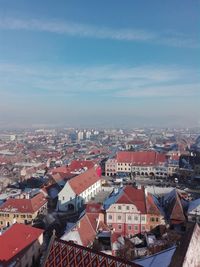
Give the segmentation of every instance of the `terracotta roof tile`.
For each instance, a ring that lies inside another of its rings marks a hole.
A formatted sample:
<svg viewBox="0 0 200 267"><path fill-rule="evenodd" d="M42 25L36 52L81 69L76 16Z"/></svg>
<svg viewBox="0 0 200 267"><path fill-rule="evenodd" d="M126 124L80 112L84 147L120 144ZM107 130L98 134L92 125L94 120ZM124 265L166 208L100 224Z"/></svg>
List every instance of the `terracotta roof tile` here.
<svg viewBox="0 0 200 267"><path fill-rule="evenodd" d="M9 199L4 203L0 206L0 212L4 212L19 213L33 213L43 206L47 201L43 194L44 193L40 193L30 199L13 199L11 198Z"/></svg>
<svg viewBox="0 0 200 267"><path fill-rule="evenodd" d="M75 177L68 181L68 182L75 193L78 195L80 194L88 188L95 183L100 180L100 177L98 173L100 167L93 167L87 171Z"/></svg>
<svg viewBox="0 0 200 267"><path fill-rule="evenodd" d="M134 188L133 186L126 186L123 191L122 195L120 196L116 202L116 203L120 204L133 204L137 207L140 212L144 214L147 212L146 209L145 197L145 193L143 188L141 189Z"/></svg>
<svg viewBox="0 0 200 267"><path fill-rule="evenodd" d="M129 151L121 151L117 153L117 162L120 163L130 163L134 165L144 165L142 166L159 165L157 164L162 163L166 162L166 155L164 154L158 153L154 151L141 151L137 152Z"/></svg>
<svg viewBox="0 0 200 267"><path fill-rule="evenodd" d="M32 243L39 238L39 237L43 232L43 230L32 227L27 225L21 224L15 223L17 224L12 225L9 229L0 236L0 262L3 261L9 261L23 250Z"/></svg>

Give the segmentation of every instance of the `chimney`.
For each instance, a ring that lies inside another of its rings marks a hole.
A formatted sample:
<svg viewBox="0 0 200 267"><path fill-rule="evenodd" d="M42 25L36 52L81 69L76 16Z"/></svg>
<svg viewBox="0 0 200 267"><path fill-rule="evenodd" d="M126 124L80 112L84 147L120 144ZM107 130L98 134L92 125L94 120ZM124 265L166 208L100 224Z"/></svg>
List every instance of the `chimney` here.
<svg viewBox="0 0 200 267"><path fill-rule="evenodd" d="M137 186L137 189L142 189L142 187L139 183Z"/></svg>
<svg viewBox="0 0 200 267"><path fill-rule="evenodd" d="M145 197L149 196L148 195L147 188L144 187Z"/></svg>

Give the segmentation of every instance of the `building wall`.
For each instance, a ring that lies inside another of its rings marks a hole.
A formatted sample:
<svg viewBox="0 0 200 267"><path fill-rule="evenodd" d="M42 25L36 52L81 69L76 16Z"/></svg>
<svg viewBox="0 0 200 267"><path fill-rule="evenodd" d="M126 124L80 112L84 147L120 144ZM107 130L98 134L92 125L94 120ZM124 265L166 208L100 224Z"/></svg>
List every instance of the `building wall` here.
<svg viewBox="0 0 200 267"><path fill-rule="evenodd" d="M179 166L177 165L170 165L172 164L168 165L168 171L167 169L168 175L168 176L172 176L177 173L178 173L179 169Z"/></svg>
<svg viewBox="0 0 200 267"><path fill-rule="evenodd" d="M147 218L146 229L149 231L156 227L156 226L160 225L164 225L165 223L163 216L158 215L154 214L147 214Z"/></svg>
<svg viewBox="0 0 200 267"><path fill-rule="evenodd" d="M16 212L11 212L7 211L3 212L1 210L0 215L0 229L9 226L13 225L12 224L17 222L18 223L31 224L33 220L37 217L38 214L45 214L47 210L47 203L45 203L42 207L35 212L31 213L22 213L15 211Z"/></svg>
<svg viewBox="0 0 200 267"><path fill-rule="evenodd" d="M162 216L154 214L141 214L140 212L135 205L125 204L114 204L110 206L110 207L106 212L106 222L108 226L112 227L112 229L116 232L120 233L125 236L134 235L138 233L148 231L156 227L157 225L164 224L164 221Z"/></svg>
<svg viewBox="0 0 200 267"><path fill-rule="evenodd" d="M14 266L19 267L31 267L34 261L36 261L40 255L42 246L43 244L43 234L41 234L37 240L26 250L25 250L24 254L20 257L18 257L18 260L16 265Z"/></svg>
<svg viewBox="0 0 200 267"><path fill-rule="evenodd" d="M126 173L131 173L131 171L134 175L145 176L152 176L163 177L167 177L168 172L168 168L166 166L162 165L155 166L137 165L133 165L130 163L117 163L117 173L121 173L119 172Z"/></svg>
<svg viewBox="0 0 200 267"><path fill-rule="evenodd" d="M99 192L101 191L101 182L100 180L98 181L92 185L79 195L84 199L85 204L86 203Z"/></svg>
<svg viewBox="0 0 200 267"><path fill-rule="evenodd" d="M117 163L116 159L109 159L106 161L105 168L105 172L106 176L112 176L116 175L117 169Z"/></svg>
<svg viewBox="0 0 200 267"><path fill-rule="evenodd" d="M76 202L77 200L76 195L72 189L69 183L67 182L64 187L59 193L58 196L58 200L57 209L60 211L68 211L69 209L70 204L74 206L74 210L75 209L77 208L77 204Z"/></svg>
<svg viewBox="0 0 200 267"><path fill-rule="evenodd" d="M80 194L79 196L75 194L69 183L66 183L66 184L62 190L60 192L58 196L58 202L57 209L61 211L68 211L71 209L72 211L76 211L81 208L86 203L99 192L101 191L101 182L100 180L93 184ZM72 205L73 205L74 209L72 209Z"/></svg>
<svg viewBox="0 0 200 267"><path fill-rule="evenodd" d="M114 204L110 206L110 207L106 212L106 224L113 228L114 231L123 234L124 236L133 235L146 230L146 214L141 214L140 212L135 205L125 204Z"/></svg>

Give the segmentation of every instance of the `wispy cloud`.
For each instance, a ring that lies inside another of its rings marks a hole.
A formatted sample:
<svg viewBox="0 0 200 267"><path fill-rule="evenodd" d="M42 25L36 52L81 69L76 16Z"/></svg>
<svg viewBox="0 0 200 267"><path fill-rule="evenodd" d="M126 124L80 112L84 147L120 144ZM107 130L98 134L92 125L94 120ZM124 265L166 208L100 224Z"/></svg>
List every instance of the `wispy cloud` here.
<svg viewBox="0 0 200 267"><path fill-rule="evenodd" d="M57 96L66 95L89 95L105 96L109 98L117 97L130 98L136 98L140 97L144 98L159 97L177 97L200 96L199 88L200 86L199 74L196 69L186 68L181 68L177 66L144 65L139 67L111 65L95 66L86 67L82 66L56 67L26 66L22 65L6 64L1 63L0 66L0 94L3 90L6 94L27 95L33 95L37 96L44 95L53 95Z"/></svg>
<svg viewBox="0 0 200 267"><path fill-rule="evenodd" d="M153 87L150 86L146 87L140 87L136 89L134 88L126 90L116 93L116 96L121 97L127 97L138 98L136 97L145 98L153 98L157 97L161 98L166 97L175 97L184 98L197 96L200 97L199 89L200 87L200 83L195 83L187 84L182 83L182 84L161 85L156 85Z"/></svg>
<svg viewBox="0 0 200 267"><path fill-rule="evenodd" d="M79 37L88 38L106 39L120 41L138 42L142 42L160 45L165 45L175 47L199 48L198 40L190 36L184 35L177 33L172 32L160 33L140 29L120 28L117 29L113 28L97 26L87 24L83 24L63 21L57 21L55 20L49 21L37 19L31 19L27 20L10 18L0 18L0 29L15 30L43 31L53 33Z"/></svg>

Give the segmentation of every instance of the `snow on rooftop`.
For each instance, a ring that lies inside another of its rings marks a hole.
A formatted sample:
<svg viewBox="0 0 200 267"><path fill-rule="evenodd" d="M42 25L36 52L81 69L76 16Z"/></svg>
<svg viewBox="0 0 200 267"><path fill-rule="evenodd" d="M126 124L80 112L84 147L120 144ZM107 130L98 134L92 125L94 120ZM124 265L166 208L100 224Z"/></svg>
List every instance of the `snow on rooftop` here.
<svg viewBox="0 0 200 267"><path fill-rule="evenodd" d="M199 198L195 200L194 200L190 202L189 201L188 213L196 213L196 212L200 213L200 198Z"/></svg>

